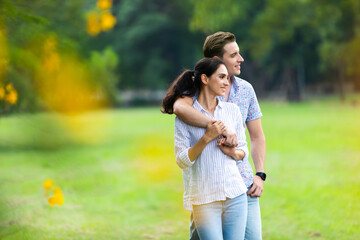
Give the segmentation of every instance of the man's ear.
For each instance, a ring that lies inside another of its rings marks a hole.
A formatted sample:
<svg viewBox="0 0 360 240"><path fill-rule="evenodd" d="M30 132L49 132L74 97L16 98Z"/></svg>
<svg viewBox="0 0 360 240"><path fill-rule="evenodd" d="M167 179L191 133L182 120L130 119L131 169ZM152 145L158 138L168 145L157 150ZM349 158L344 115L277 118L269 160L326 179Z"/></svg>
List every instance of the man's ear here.
<svg viewBox="0 0 360 240"><path fill-rule="evenodd" d="M206 74L202 74L201 76L201 80L204 85L207 85L208 83L208 76L207 78Z"/></svg>

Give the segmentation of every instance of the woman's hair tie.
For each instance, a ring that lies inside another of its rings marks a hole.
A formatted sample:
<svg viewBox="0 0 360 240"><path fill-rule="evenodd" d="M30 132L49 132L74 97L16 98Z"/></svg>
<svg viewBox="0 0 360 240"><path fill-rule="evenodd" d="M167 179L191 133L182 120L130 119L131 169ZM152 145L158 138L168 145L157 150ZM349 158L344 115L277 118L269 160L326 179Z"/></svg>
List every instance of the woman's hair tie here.
<svg viewBox="0 0 360 240"><path fill-rule="evenodd" d="M195 71L191 71L192 79L192 81L194 81L196 77L196 75Z"/></svg>

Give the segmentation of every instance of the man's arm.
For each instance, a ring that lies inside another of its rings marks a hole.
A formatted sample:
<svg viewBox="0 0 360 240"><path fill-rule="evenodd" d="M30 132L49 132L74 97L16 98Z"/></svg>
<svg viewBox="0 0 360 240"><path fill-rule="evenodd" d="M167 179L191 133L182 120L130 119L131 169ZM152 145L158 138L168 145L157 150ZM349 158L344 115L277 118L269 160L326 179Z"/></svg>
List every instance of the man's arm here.
<svg viewBox="0 0 360 240"><path fill-rule="evenodd" d="M247 127L249 132L251 144L251 153L255 168L256 172L264 172L265 155L266 147L265 142L265 138L262 127L260 118L254 120L246 122ZM260 197L262 194L264 181L258 176L253 176L253 184L252 188L248 191L248 195L255 197Z"/></svg>
<svg viewBox="0 0 360 240"><path fill-rule="evenodd" d="M193 103L193 99L189 96L185 96L185 97L177 99L174 104L173 109L174 114L175 114L183 121L190 125L203 128L206 128L208 124L213 120L207 116L203 114L199 111L192 107Z"/></svg>
<svg viewBox="0 0 360 240"><path fill-rule="evenodd" d="M203 114L199 111L192 107L193 103L193 99L189 96L185 96L185 97L177 99L174 104L173 109L174 114L178 117L183 121L190 125L198 127L205 128L207 127L209 123L213 122L213 120L209 117ZM226 141L227 145L232 146L237 146L238 143L236 134L227 128L222 134L226 137Z"/></svg>

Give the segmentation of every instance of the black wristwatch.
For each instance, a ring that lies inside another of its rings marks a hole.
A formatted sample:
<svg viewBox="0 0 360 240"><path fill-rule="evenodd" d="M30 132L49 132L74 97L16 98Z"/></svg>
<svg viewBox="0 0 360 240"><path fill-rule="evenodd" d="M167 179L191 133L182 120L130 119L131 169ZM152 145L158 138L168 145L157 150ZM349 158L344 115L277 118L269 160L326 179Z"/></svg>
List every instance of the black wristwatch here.
<svg viewBox="0 0 360 240"><path fill-rule="evenodd" d="M256 172L257 177L258 175L264 182L266 179L266 174L263 172Z"/></svg>

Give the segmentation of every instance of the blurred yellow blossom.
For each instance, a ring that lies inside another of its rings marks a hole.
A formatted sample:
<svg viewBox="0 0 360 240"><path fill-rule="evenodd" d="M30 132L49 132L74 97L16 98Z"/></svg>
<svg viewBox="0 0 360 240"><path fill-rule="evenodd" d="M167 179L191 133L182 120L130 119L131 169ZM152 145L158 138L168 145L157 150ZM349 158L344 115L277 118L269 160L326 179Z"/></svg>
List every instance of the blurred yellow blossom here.
<svg viewBox="0 0 360 240"><path fill-rule="evenodd" d="M10 83L9 83L4 87L6 88L1 87L0 90L0 99L5 101L11 104L15 104L17 102L18 98L18 94L16 90L12 84Z"/></svg>
<svg viewBox="0 0 360 240"><path fill-rule="evenodd" d="M56 195L57 194L61 194L61 189L59 187L55 187L54 190L54 194Z"/></svg>
<svg viewBox="0 0 360 240"><path fill-rule="evenodd" d="M60 57L56 50L57 48L57 38L54 36L49 36L45 41L43 47L43 53L44 51L43 58L43 66L44 70L49 71L47 72L52 72L59 69L60 65Z"/></svg>
<svg viewBox="0 0 360 240"><path fill-rule="evenodd" d="M57 48L57 41L55 37L51 36L49 39L44 41L42 60L42 64L39 67L36 78L36 89L40 97L42 98L49 108L64 113L73 113L96 108L98 108L104 104L94 97L96 93L97 86L94 82L90 81L91 77L91 73L84 62L74 54L60 54Z"/></svg>
<svg viewBox="0 0 360 240"><path fill-rule="evenodd" d="M43 48L45 52L54 52L52 51L56 50L57 46L57 40L56 36L51 36L49 37L45 40Z"/></svg>
<svg viewBox="0 0 360 240"><path fill-rule="evenodd" d="M61 189L59 187L55 187L54 190L54 197L53 197L56 204L61 205L59 206L63 205L64 201L63 195Z"/></svg>
<svg viewBox="0 0 360 240"><path fill-rule="evenodd" d="M50 205L51 206L55 206L55 204L58 204L59 206L63 205L64 201L64 198L61 189L58 187L53 188L54 196L48 198L48 202ZM53 185L53 181L49 179L44 182L44 187L46 190L46 198L48 195L48 190L50 190Z"/></svg>
<svg viewBox="0 0 360 240"><path fill-rule="evenodd" d="M10 83L8 83L5 88L7 91L10 91L14 89L12 84Z"/></svg>
<svg viewBox="0 0 360 240"><path fill-rule="evenodd" d="M56 201L56 202L59 206L63 205L64 201L64 199L62 193L61 192L57 194L56 193L54 197Z"/></svg>
<svg viewBox="0 0 360 240"><path fill-rule="evenodd" d="M104 10L109 9L112 5L112 1L110 0L98 0L97 3L97 7L100 9Z"/></svg>
<svg viewBox="0 0 360 240"><path fill-rule="evenodd" d="M92 12L88 15L87 24L87 30L89 34L93 36L98 34L101 30L100 20L99 16L96 12Z"/></svg>
<svg viewBox="0 0 360 240"><path fill-rule="evenodd" d="M52 206L54 206L56 204L56 200L55 197L50 197L48 200L49 204Z"/></svg>
<svg viewBox="0 0 360 240"><path fill-rule="evenodd" d="M53 185L53 181L50 179L46 180L45 180L43 185L46 190L49 190Z"/></svg>
<svg viewBox="0 0 360 240"><path fill-rule="evenodd" d="M56 53L52 53L48 55L44 61L44 68L49 71L52 71L58 69L60 65L60 59L58 54Z"/></svg>
<svg viewBox="0 0 360 240"><path fill-rule="evenodd" d="M18 99L18 95L16 90L14 89L12 89L5 97L5 101L6 101L11 104L15 104L16 103Z"/></svg>
<svg viewBox="0 0 360 240"><path fill-rule="evenodd" d="M103 13L101 16L101 27L103 31L107 31L111 29L112 29L116 22L116 19L112 14L108 13Z"/></svg>
<svg viewBox="0 0 360 240"><path fill-rule="evenodd" d="M98 34L102 31L107 31L111 30L114 26L116 22L116 18L110 13L110 9L112 6L112 0L98 0L97 3L97 10L92 11L88 14L87 19L87 31L90 35L94 36Z"/></svg>
<svg viewBox="0 0 360 240"><path fill-rule="evenodd" d="M1 100L5 98L5 89L2 87L0 87L0 100Z"/></svg>

